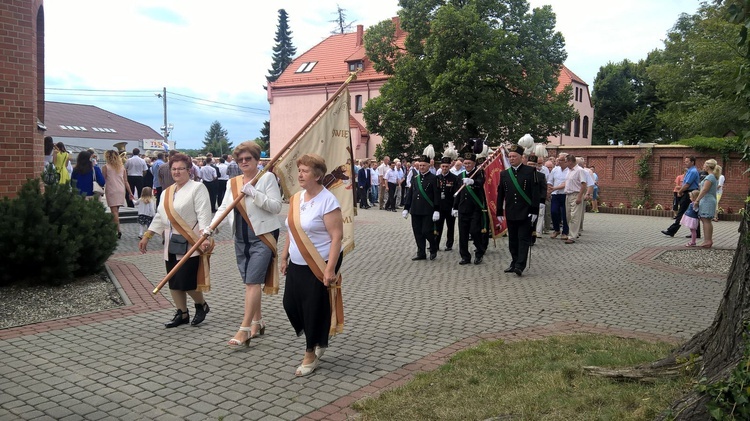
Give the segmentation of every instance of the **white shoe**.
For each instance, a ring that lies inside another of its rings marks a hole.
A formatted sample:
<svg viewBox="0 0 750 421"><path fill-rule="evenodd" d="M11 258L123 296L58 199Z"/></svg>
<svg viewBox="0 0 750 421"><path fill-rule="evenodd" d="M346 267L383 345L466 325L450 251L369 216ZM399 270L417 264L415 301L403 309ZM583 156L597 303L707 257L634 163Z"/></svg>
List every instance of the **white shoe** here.
<svg viewBox="0 0 750 421"><path fill-rule="evenodd" d="M316 356L316 358L312 363L306 364L301 364L297 369L295 373L296 376L306 376L312 373L316 369L319 364L319 360Z"/></svg>
<svg viewBox="0 0 750 421"><path fill-rule="evenodd" d="M315 354L317 359L322 359L322 357L324 354L327 348L324 348L317 346L315 348Z"/></svg>

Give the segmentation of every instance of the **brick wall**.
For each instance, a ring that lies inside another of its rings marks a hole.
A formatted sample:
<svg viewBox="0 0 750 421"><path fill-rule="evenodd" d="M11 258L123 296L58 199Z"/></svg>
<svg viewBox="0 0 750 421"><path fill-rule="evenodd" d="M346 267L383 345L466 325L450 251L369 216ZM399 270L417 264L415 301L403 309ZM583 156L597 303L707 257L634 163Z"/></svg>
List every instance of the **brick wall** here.
<svg viewBox="0 0 750 421"><path fill-rule="evenodd" d="M690 155L696 156L696 165L700 172L705 160L715 159L722 167L726 179L720 205L724 209L731 208L735 213L742 207L750 189L750 179L742 173L748 168L748 164L740 161L741 155L732 155L724 162L719 154L698 152L689 147L668 145L656 145L651 148L652 156L649 161L650 173L649 185L653 204L660 204L667 209L671 206L673 194L674 180L676 176L684 172L683 157ZM599 179L600 200L615 206L621 203L629 204L643 195L637 185L640 181L636 173L638 159L646 153L651 146L618 146L560 147L549 145L547 149L551 157L561 152L569 153L585 158L588 165L594 165Z"/></svg>
<svg viewBox="0 0 750 421"><path fill-rule="evenodd" d="M42 6L43 0L3 0L0 4L0 148L5 156L0 161L0 196L14 196L27 179L39 176L43 166L43 133L37 129L37 119L43 122L44 86L44 64L43 51L44 19Z"/></svg>

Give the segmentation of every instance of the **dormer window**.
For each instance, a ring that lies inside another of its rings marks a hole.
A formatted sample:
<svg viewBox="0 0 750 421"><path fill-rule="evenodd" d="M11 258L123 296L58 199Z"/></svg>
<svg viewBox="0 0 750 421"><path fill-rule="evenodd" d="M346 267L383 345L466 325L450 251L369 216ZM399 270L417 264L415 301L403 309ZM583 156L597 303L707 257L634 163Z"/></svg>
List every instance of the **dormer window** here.
<svg viewBox="0 0 750 421"><path fill-rule="evenodd" d="M364 64L362 60L358 60L360 61L355 61L349 62L349 71L352 72L359 70L363 70Z"/></svg>
<svg viewBox="0 0 750 421"><path fill-rule="evenodd" d="M313 61L315 62L306 62L301 64L299 68L294 72L296 73L307 73L311 72L317 63L317 61Z"/></svg>

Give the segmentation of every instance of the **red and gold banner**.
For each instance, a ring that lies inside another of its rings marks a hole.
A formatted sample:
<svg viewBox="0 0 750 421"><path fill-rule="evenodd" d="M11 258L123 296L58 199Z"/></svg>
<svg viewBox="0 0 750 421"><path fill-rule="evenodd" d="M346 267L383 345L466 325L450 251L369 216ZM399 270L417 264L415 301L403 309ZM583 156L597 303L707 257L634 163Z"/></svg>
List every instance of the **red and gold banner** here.
<svg viewBox="0 0 750 421"><path fill-rule="evenodd" d="M493 227L492 234L492 238L496 238L502 236L507 229L507 225L505 221L501 224L499 224L496 217L497 213L497 193L500 180L500 175L503 170L509 166L504 150L501 146L501 150L496 156L485 168L485 182L484 187L490 219Z"/></svg>

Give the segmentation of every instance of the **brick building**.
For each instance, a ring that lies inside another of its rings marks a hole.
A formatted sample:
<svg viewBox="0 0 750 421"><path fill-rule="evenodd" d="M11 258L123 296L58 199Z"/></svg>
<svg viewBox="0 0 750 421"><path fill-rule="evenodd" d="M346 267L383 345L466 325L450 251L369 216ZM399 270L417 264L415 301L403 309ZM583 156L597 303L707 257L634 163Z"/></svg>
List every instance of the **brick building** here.
<svg viewBox="0 0 750 421"><path fill-rule="evenodd" d="M42 0L3 0L0 5L0 147L6 159L0 160L0 196L14 196L22 184L28 179L39 175L43 166L44 111L44 13Z"/></svg>

